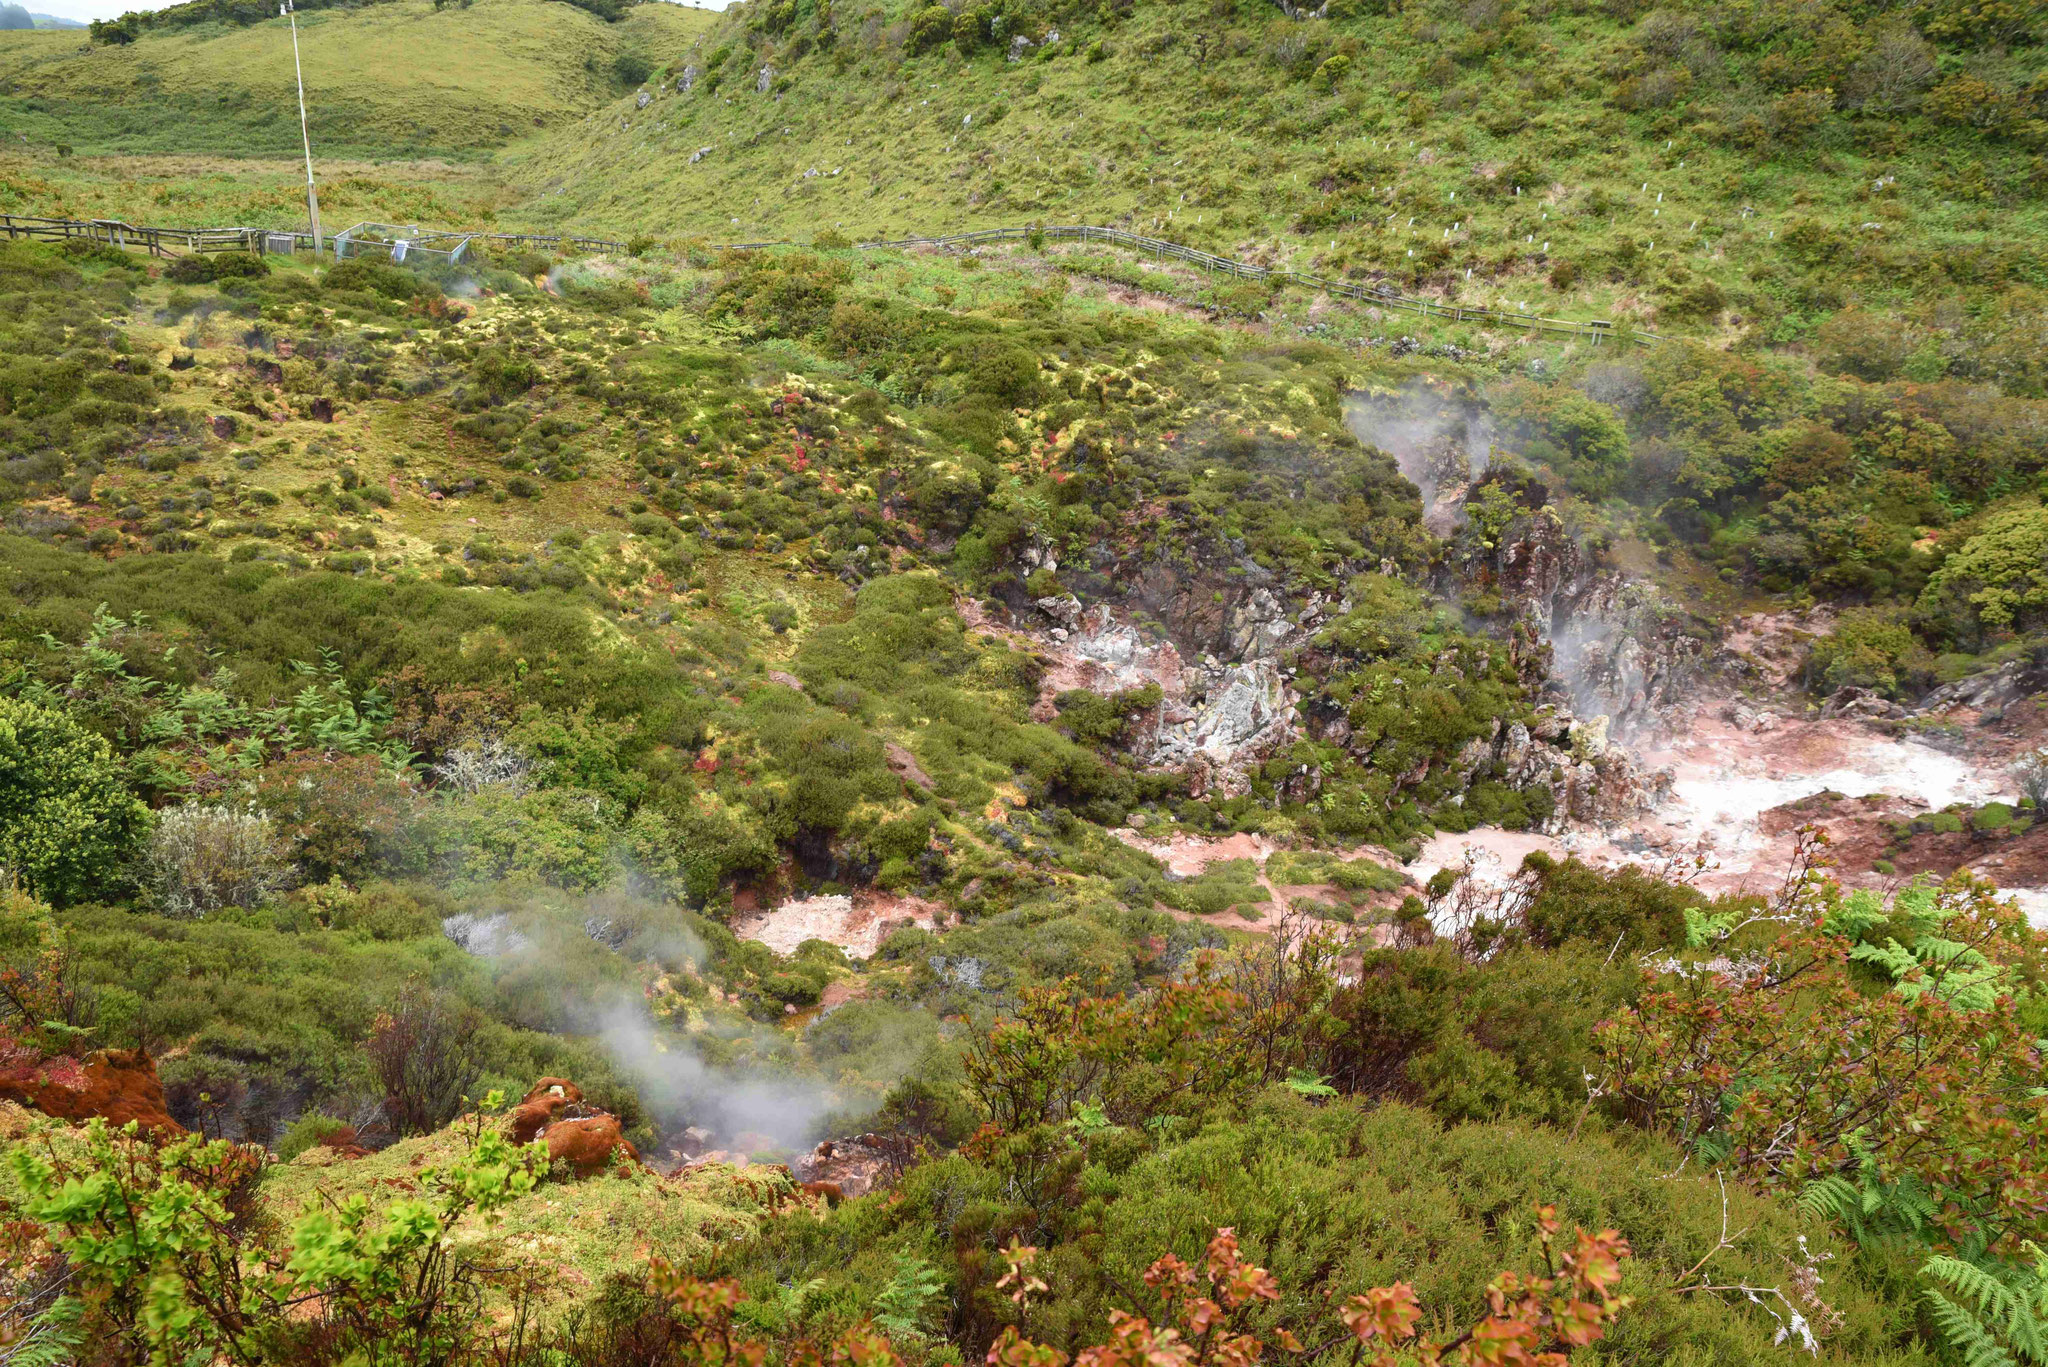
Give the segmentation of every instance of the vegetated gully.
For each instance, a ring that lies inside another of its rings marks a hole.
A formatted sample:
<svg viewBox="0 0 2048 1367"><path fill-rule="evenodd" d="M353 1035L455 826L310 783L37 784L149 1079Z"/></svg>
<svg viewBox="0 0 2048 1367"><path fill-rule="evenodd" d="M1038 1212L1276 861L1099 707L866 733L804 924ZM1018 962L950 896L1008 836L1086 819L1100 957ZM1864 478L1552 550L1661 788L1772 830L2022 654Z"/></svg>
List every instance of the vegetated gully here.
<svg viewBox="0 0 2048 1367"><path fill-rule="evenodd" d="M1846 884L1883 889L1911 876L1968 869L1996 882L2038 924L2048 924L2048 826L1972 822L1970 813L1915 823L1952 806L2018 802L2012 762L2048 739L2048 710L2033 700L2043 683L2014 666L1936 691L1910 708L1858 690L1843 690L1816 706L1797 678L1810 643L1833 628L1829 611L1765 613L1674 629L1686 617L1646 578L1592 565L1556 517L1538 512L1516 519L1476 565L1544 631L1554 650L1554 676L1596 744L1620 746L1637 764L1631 787L1590 820L1564 808L1543 833L1480 828L1431 838L1408 870L1422 880L1445 868L1466 868L1474 884L1501 886L1531 851L1575 856L1597 867L1637 866L1686 879L1707 893L1775 892L1795 863L1802 828L1826 829L1834 874ZM1418 386L1396 396L1353 401L1349 419L1358 436L1390 453L1423 493L1431 530L1450 536L1464 521L1464 500L1484 475L1499 440L1482 413Z"/></svg>
<svg viewBox="0 0 2048 1367"><path fill-rule="evenodd" d="M1466 758L1520 782L1548 780L1559 801L1543 830L1513 831L1483 826L1433 836L1403 871L1419 886L1444 868L1465 870L1466 904L1504 886L1531 851L1578 858L1599 868L1637 866L1712 893L1775 893L1796 861L1802 828L1827 829L1835 873L1845 884L1883 889L1911 876L1969 869L1993 880L2039 924L2048 924L2048 824L1981 829L1969 818L1917 822L1956 804L2017 803L2012 761L2048 740L2048 710L2028 697L2048 685L2011 670L1940 690L1910 709L1850 690L1816 707L1797 680L1809 643L1833 627L1826 608L1707 622L1678 608L1649 578L1595 562L1552 510L1523 513L1488 546L1463 540L1455 576L1484 581L1522 611L1550 643L1558 726L1533 736L1514 726ZM1149 761L1195 771L1222 789L1305 724L1274 653L1314 626L1314 605L1296 624L1253 616L1237 626L1228 656L1184 660L1171 643L1148 644L1107 606L1070 599L1041 601L1037 622L995 623L964 601L969 627L1035 651L1049 662L1038 712L1050 720L1054 694L1075 687L1106 693L1157 682L1164 693ZM1389 453L1423 494L1426 525L1443 537L1455 534L1501 440L1479 407L1416 383L1398 393L1352 396L1346 417L1359 438ZM781 950L814 935L865 957L894 923L941 924L943 910L874 897L804 899L752 913L736 929ZM1118 833L1184 878L1225 859L1264 859L1275 847L1262 837L1177 835L1163 842L1129 829ZM1273 904L1243 911L1242 929L1270 930L1285 910L1286 892L1259 878ZM1353 853L1389 861L1386 851L1363 847Z"/></svg>

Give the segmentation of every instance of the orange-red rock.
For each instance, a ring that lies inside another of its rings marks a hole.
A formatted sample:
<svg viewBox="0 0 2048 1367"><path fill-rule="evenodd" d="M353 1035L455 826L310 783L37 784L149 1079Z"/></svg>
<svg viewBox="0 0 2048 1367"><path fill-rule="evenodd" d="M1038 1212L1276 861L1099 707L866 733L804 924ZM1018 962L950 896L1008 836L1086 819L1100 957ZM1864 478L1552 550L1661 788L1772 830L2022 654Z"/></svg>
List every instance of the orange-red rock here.
<svg viewBox="0 0 2048 1367"><path fill-rule="evenodd" d="M577 1176L588 1176L603 1170L611 1164L614 1154L621 1152L637 1164L640 1160L637 1150L624 1136L618 1118L607 1113L560 1121L548 1127L544 1135L551 1161L566 1162Z"/></svg>
<svg viewBox="0 0 2048 1367"><path fill-rule="evenodd" d="M98 1115L115 1128L136 1121L142 1130L166 1139L185 1133L184 1128L168 1115L166 1096L153 1060L143 1050L97 1050L84 1060L76 1086L43 1078L0 1077L0 1098L26 1104L57 1118L80 1122Z"/></svg>

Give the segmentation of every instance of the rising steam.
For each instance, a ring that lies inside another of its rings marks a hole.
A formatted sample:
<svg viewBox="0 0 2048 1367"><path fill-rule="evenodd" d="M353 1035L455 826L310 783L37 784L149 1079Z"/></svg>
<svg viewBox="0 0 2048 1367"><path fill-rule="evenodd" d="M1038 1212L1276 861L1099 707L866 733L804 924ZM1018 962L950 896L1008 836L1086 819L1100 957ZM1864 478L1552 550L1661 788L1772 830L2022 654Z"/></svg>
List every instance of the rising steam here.
<svg viewBox="0 0 2048 1367"><path fill-rule="evenodd" d="M833 1090L818 1080L736 1072L710 1066L693 1053L688 1041L663 1034L639 1007L621 1002L603 1014L598 1034L609 1055L636 1084L642 1101L662 1132L671 1133L691 1125L728 1138L753 1134L767 1137L778 1147L803 1148L817 1138L823 1121L843 1105Z"/></svg>
<svg viewBox="0 0 2048 1367"><path fill-rule="evenodd" d="M708 949L676 907L653 899L615 891L576 897L546 894L512 899L484 899L442 922L447 938L490 963L500 992L518 1005L517 1014L530 1026L593 1037L633 1086L660 1135L674 1135L691 1126L709 1132L719 1146L755 1149L808 1147L829 1115L844 1114L861 1099L843 1096L823 1078L707 1062L697 1052L698 1041L653 1019L644 996L640 965L655 965L667 973L694 973L709 960Z"/></svg>
<svg viewBox="0 0 2048 1367"><path fill-rule="evenodd" d="M1478 478L1487 470L1497 432L1482 410L1437 393L1422 381L1413 381L1398 393L1351 396L1345 406L1345 424L1360 441L1392 455L1401 473L1420 489L1426 511L1433 510L1440 490L1447 493Z"/></svg>

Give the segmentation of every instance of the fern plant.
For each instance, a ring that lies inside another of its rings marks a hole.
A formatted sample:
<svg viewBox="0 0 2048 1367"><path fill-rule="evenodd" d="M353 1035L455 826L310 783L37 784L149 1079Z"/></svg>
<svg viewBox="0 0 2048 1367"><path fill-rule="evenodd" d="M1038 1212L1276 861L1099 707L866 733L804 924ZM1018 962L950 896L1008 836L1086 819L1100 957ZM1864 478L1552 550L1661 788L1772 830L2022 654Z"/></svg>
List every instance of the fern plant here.
<svg viewBox="0 0 2048 1367"><path fill-rule="evenodd" d="M1849 1137L1846 1145L1858 1164L1853 1173L1829 1173L1810 1182L1799 1196L1799 1205L1810 1213L1837 1221L1861 1245L1892 1239L1926 1240L1934 1231L1941 1204L1924 1183L1911 1171L1889 1178L1860 1134Z"/></svg>
<svg viewBox="0 0 2048 1367"><path fill-rule="evenodd" d="M1961 1355L1965 1367L2013 1367L2048 1364L2048 1255L2030 1241L2026 1246L2035 1261L2030 1264L1982 1262L1946 1255L1932 1258L1922 1267L1922 1276L1935 1283L1925 1291L1933 1318L1946 1341Z"/></svg>
<svg viewBox="0 0 2048 1367"><path fill-rule="evenodd" d="M928 1305L944 1291L944 1281L935 1267L926 1258L911 1254L899 1254L896 1259L896 1270L890 1282L876 1297L874 1323L895 1337L917 1337L926 1333L923 1322Z"/></svg>
<svg viewBox="0 0 2048 1367"><path fill-rule="evenodd" d="M83 1326L85 1303L76 1296L60 1296L35 1318L22 1338L10 1345L0 1339L0 1362L7 1367L66 1367L78 1361L85 1336Z"/></svg>
<svg viewBox="0 0 2048 1367"><path fill-rule="evenodd" d="M1863 889L1852 893L1824 919L1824 930L1857 942L1849 957L1879 968L1891 979L1894 991L1911 1000L1929 991L1963 1011L1986 1011L2009 983L2006 971L1991 963L1980 950L1945 935L1948 924L1963 908L1942 898L1934 887L1918 883L1897 893L1889 910L1875 893ZM1882 944L1862 940L1863 936L1887 922L1902 922L1911 935L1910 945L1888 936Z"/></svg>

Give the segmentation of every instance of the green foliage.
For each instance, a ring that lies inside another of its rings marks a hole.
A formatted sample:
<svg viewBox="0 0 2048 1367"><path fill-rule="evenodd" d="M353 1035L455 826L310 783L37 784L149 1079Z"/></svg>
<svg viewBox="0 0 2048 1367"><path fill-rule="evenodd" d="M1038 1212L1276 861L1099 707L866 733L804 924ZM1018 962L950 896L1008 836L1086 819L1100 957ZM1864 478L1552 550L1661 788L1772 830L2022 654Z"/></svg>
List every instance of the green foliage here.
<svg viewBox="0 0 2048 1367"><path fill-rule="evenodd" d="M1927 1301L1943 1337L1967 1367L2001 1367L2048 1362L2048 1260L2035 1248L2032 1262L2013 1265L1984 1265L1949 1256L1929 1258L1920 1275L1933 1284L1924 1289Z"/></svg>
<svg viewBox="0 0 2048 1367"><path fill-rule="evenodd" d="M937 1269L925 1259L909 1254L902 1254L897 1257L895 1274L874 1300L875 1322L879 1327L900 1338L921 1336L926 1330L925 1318L932 1303L945 1292L945 1283Z"/></svg>
<svg viewBox="0 0 2048 1367"><path fill-rule="evenodd" d="M87 731L62 712L0 696L0 862L38 896L60 906L120 888L127 876L127 867L148 829L148 812L129 790L105 740Z"/></svg>
<svg viewBox="0 0 2048 1367"><path fill-rule="evenodd" d="M1816 690L1830 692L1843 687L1870 688L1892 699L1916 697L1934 677L1934 658L1898 610L1853 608L1838 619L1832 632L1814 642L1806 668Z"/></svg>
<svg viewBox="0 0 2048 1367"><path fill-rule="evenodd" d="M275 1150L279 1163L289 1163L308 1150L324 1144L342 1133L352 1131L352 1127L345 1122L330 1116L309 1112L292 1123L277 1140Z"/></svg>
<svg viewBox="0 0 2048 1367"><path fill-rule="evenodd" d="M1978 530L1930 576L1919 601L1919 610L1942 636L1967 644L1990 635L2031 627L2048 618L2048 586L2040 567L2048 557L2048 512L2037 506L2019 506L1989 515Z"/></svg>
<svg viewBox="0 0 2048 1367"><path fill-rule="evenodd" d="M1529 882L1521 921L1533 943L1556 948L1575 941L1591 947L1606 946L1611 957L1682 945L1687 941L1687 913L1706 904L1705 896L1689 888L1666 882L1633 867L1607 872L1593 869L1573 857L1559 862L1538 851L1526 857L1521 873Z"/></svg>
<svg viewBox="0 0 2048 1367"><path fill-rule="evenodd" d="M2024 1031L2013 975L2036 954L2036 935L1986 887L1961 878L1940 889L1914 884L1887 905L1872 892L1848 893L1818 875L1804 880L1770 916L1752 918L1754 971L1744 976L1688 974L1674 961L1663 982L1596 1031L1619 1108L1637 1121L1668 1127L1708 1154L1731 1160L1759 1181L1799 1188L1814 1208L1839 1215L1863 1237L2008 1257L2037 1236L2038 1223L2011 1196L2041 1181L2017 1140L2048 1095L2037 1080L2042 1056L2008 1045ZM1844 1070L1843 1057L1861 1058L1865 1066Z"/></svg>
<svg viewBox="0 0 2048 1367"><path fill-rule="evenodd" d="M1584 1076L1591 1059L1587 1038L1593 1026L1636 995L1634 968L1606 960L1607 948L1584 944L1554 950L1512 949L1474 966L1447 946L1368 953L1356 983L1335 993L1328 1009L1326 1069L1346 1092L1399 1097L1424 1105L1453 1121L1507 1114L1533 1116L1567 1124L1587 1101Z"/></svg>
<svg viewBox="0 0 2048 1367"><path fill-rule="evenodd" d="M953 14L942 5L931 5L922 9L913 17L906 45L908 50L915 53L927 52L942 45L951 39L953 31Z"/></svg>
<svg viewBox="0 0 2048 1367"><path fill-rule="evenodd" d="M270 275L270 267L262 257L248 252L231 252L212 254L192 254L180 257L165 271L166 277L180 283L210 283L228 279L262 278Z"/></svg>
<svg viewBox="0 0 2048 1367"><path fill-rule="evenodd" d="M1827 926L1834 933L1859 940L1848 956L1853 961L1872 964L1893 981L1893 990L1910 1000L1930 990L1962 1011L1982 1012L2013 990L2010 970L1991 961L1980 948L1947 935L1949 923L1968 916L1968 907L1939 894L1937 889L1921 882L1898 892L1887 914L1878 895L1863 889L1848 895L1838 913L1831 913ZM1881 945L1864 937L1881 924L1909 937L1904 945L1897 936L1888 936Z"/></svg>

